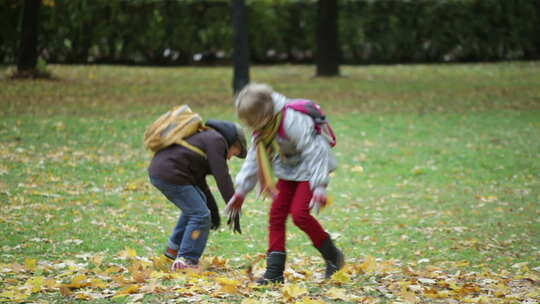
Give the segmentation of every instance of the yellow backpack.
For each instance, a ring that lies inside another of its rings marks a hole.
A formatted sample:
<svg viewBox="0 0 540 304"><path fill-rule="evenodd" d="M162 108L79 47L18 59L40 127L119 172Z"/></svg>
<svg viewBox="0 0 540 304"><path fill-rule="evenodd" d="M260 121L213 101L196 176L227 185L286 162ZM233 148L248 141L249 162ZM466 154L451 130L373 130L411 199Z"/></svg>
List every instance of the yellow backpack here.
<svg viewBox="0 0 540 304"><path fill-rule="evenodd" d="M206 158L206 154L202 150L188 143L184 139L202 130L206 130L207 128L204 124L201 117L196 113L192 112L188 105L182 105L173 108L173 109L162 115L147 128L144 135L144 146L153 152L157 152L173 144L178 144L190 149Z"/></svg>

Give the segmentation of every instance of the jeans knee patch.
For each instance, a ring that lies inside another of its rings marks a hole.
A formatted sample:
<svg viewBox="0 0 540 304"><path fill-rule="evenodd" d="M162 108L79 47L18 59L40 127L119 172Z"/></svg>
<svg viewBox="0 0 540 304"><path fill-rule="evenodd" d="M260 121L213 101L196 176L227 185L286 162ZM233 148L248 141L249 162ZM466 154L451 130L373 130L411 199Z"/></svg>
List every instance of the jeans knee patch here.
<svg viewBox="0 0 540 304"><path fill-rule="evenodd" d="M200 237L201 233L201 231L196 229L197 230L193 230L191 233L191 238L192 240L196 240Z"/></svg>

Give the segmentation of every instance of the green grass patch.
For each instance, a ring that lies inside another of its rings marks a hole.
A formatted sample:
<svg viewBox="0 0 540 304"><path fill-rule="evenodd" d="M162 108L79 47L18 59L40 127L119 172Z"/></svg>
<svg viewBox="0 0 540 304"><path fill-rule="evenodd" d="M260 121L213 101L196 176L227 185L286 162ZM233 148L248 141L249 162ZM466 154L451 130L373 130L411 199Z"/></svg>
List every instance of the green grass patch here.
<svg viewBox="0 0 540 304"><path fill-rule="evenodd" d="M365 269L367 257L375 257L381 266L387 261L420 269L439 268L449 272L456 268L474 272L511 273L538 280L540 261L540 66L537 62L491 64L379 66L344 66L340 78L313 78L313 66L269 66L252 68L252 80L269 83L277 90L290 97L310 98L322 104L330 118L338 137L337 153L340 166L333 176L329 190L335 203L317 217L332 234L352 265L364 265L361 271L350 270L353 282L334 282L332 286L346 290L357 298L332 297L329 287L310 279L289 278L307 285L307 292L292 298L283 297L280 301L358 302L362 299L384 303L407 298L408 292L425 301L444 302L445 298L429 297L415 289L395 289ZM151 155L142 146L142 136L147 125L174 105L187 103L205 118L235 119L230 83L232 73L229 68L168 68L50 65L56 81L0 79L0 246L0 277L0 289L11 290L17 286L29 286L28 278L37 276L35 270L66 284L60 270L49 270L44 263L81 262L102 254L105 263L128 265L130 260L118 260L118 252L132 247L141 258L159 255L180 212L148 183L146 169ZM266 250L268 201L255 200L253 193L246 202L242 222L244 234L235 236L223 225L219 231L212 232L205 256L226 258L230 262L222 274L226 277L245 277L242 272L248 261ZM289 221L288 246L291 267L297 271L304 267L314 272L322 272L322 261L306 236ZM65 295L55 286L28 293L30 300L56 302L94 299L99 302L124 302L134 295L119 298L84 296L82 290ZM248 302L249 291L257 301L271 303L273 289L259 291L243 283L243 292L221 298L213 292L194 292L202 302ZM144 302L160 302L189 296L187 291L177 288L164 292L145 292ZM497 301L506 299L482 290L458 295L474 299L483 295ZM538 299L538 285L518 299ZM242 162L232 159L230 166L234 177ZM28 264L31 259L38 260L37 270ZM224 205L217 191L216 197L222 210ZM88 276L97 272L86 266ZM109 291L101 289L93 292L103 295ZM387 286L388 294L380 290L379 286ZM200 285L190 282L184 288Z"/></svg>

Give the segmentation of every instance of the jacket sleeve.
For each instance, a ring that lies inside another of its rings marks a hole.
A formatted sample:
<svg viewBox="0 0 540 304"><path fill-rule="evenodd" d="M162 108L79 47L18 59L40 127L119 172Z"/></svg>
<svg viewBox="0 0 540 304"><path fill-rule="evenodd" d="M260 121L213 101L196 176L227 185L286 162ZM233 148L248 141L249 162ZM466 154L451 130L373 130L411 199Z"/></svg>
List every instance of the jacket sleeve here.
<svg viewBox="0 0 540 304"><path fill-rule="evenodd" d="M214 177L219 190L222 197L225 203L229 201L234 193L234 189L232 181L227 163L227 152L228 148L225 139L220 137L214 140L210 140L206 145L205 153L206 152L210 170L210 172Z"/></svg>
<svg viewBox="0 0 540 304"><path fill-rule="evenodd" d="M304 170L309 170L310 175L309 180L311 189L313 190L320 186L326 187L329 182L329 173L335 169L336 162L330 146L328 142L324 137L317 134L314 128L314 123L311 117L305 114L292 110L287 110L284 126L287 135L290 141L294 143L297 151L301 152L301 162L300 167Z"/></svg>
<svg viewBox="0 0 540 304"><path fill-rule="evenodd" d="M237 191L245 195L250 192L254 188L257 183L258 177L257 178L258 168L256 158L256 149L253 143L252 144L248 151L245 161L244 161L240 170L236 177L235 183Z"/></svg>
<svg viewBox="0 0 540 304"><path fill-rule="evenodd" d="M204 194L206 198L206 200L207 206L211 213L211 218L212 222L211 229L215 229L219 228L221 219L220 218L219 209L216 202L214 197L211 192L205 179L204 180L198 183L197 186Z"/></svg>

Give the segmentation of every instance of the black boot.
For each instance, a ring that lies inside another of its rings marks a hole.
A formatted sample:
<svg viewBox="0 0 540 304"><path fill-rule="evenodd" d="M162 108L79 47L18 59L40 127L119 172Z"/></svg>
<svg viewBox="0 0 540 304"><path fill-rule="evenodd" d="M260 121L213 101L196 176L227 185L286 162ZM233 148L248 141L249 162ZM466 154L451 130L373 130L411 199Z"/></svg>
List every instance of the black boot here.
<svg viewBox="0 0 540 304"><path fill-rule="evenodd" d="M265 285L269 283L284 283L284 278L283 274L285 266L286 257L286 253L281 251L274 251L267 254L267 267L265 272L263 276L255 281L260 285Z"/></svg>
<svg viewBox="0 0 540 304"><path fill-rule="evenodd" d="M317 248L325 260L326 266L325 278L330 278L334 273L343 268L345 260L343 253L339 249L335 247L330 237L328 237L319 248Z"/></svg>

